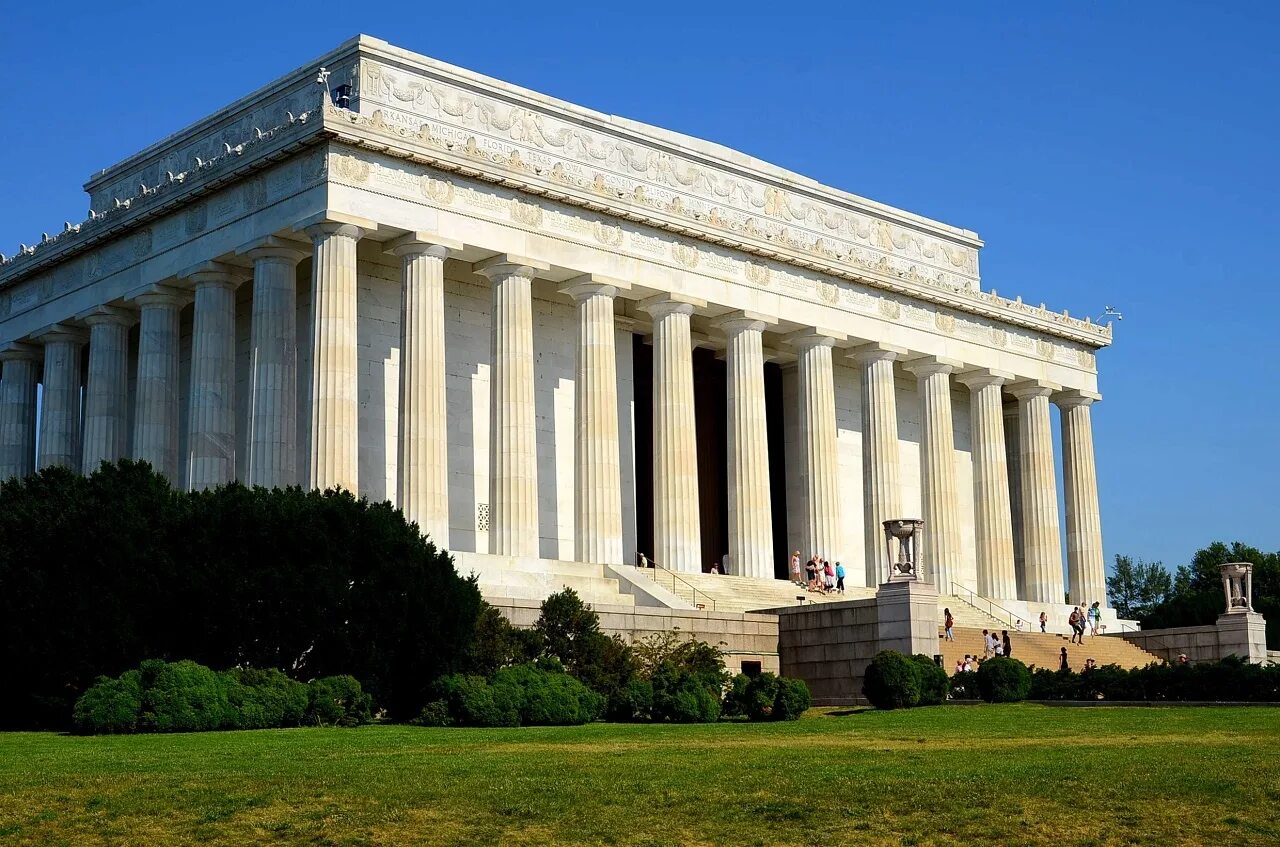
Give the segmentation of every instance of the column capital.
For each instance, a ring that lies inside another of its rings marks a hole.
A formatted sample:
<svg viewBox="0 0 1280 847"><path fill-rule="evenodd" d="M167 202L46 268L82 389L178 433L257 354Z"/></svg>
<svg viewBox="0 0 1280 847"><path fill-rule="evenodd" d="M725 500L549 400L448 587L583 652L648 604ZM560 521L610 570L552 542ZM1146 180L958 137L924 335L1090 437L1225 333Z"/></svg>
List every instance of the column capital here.
<svg viewBox="0 0 1280 847"><path fill-rule="evenodd" d="M1058 384L1042 380L1025 380L1009 385L1009 393L1020 401L1040 397L1048 397L1062 388Z"/></svg>
<svg viewBox="0 0 1280 847"><path fill-rule="evenodd" d="M501 253L480 261L473 265L474 272L487 278L492 282L511 276L523 277L533 279L539 271L547 271L551 268L548 263L522 256Z"/></svg>
<svg viewBox="0 0 1280 847"><path fill-rule="evenodd" d="M933 375L940 374L949 375L963 367L963 362L955 359L936 356L926 356L903 363L904 369L911 373L919 378L926 378Z"/></svg>
<svg viewBox="0 0 1280 847"><path fill-rule="evenodd" d="M638 307L647 312L656 320L671 314L680 314L691 315L697 309L705 308L708 303L704 300L681 294L671 293L665 293L640 301Z"/></svg>
<svg viewBox="0 0 1280 847"><path fill-rule="evenodd" d="M745 331L754 331L761 332L766 328L777 324L777 319L766 314L745 310L737 310L717 317L712 321L712 325L717 327L730 336Z"/></svg>
<svg viewBox="0 0 1280 847"><path fill-rule="evenodd" d="M168 284L153 284L132 291L125 297L141 307L156 305L162 305L182 307L191 301L192 297L190 292Z"/></svg>
<svg viewBox="0 0 1280 847"><path fill-rule="evenodd" d="M1093 402L1102 400L1102 395L1096 392L1077 389L1065 389L1052 395L1051 400L1062 409L1091 406Z"/></svg>
<svg viewBox="0 0 1280 847"><path fill-rule="evenodd" d="M873 342L855 348L849 352L849 356L862 364L867 364L880 361L892 362L901 359L910 353L906 348L879 342Z"/></svg>
<svg viewBox="0 0 1280 847"><path fill-rule="evenodd" d="M614 297L621 291L630 290L631 284L627 281L598 274L589 273L571 278L562 283L558 291L569 296L577 302L593 296L599 295Z"/></svg>
<svg viewBox="0 0 1280 847"><path fill-rule="evenodd" d="M251 271L226 263L215 261L206 261L187 268L178 274L178 284L189 284L193 286L210 285L216 285L235 288L251 276Z"/></svg>
<svg viewBox="0 0 1280 847"><path fill-rule="evenodd" d="M251 241L235 250L237 255L243 255L253 260L276 258L290 261L295 265L308 256L306 246L294 240L272 235Z"/></svg>
<svg viewBox="0 0 1280 847"><path fill-rule="evenodd" d="M130 326L137 322L138 317L135 309L114 305L100 305L77 314L76 319L91 327L101 324L115 324L125 326Z"/></svg>
<svg viewBox="0 0 1280 847"><path fill-rule="evenodd" d="M36 345L20 341L11 341L0 345L0 362L19 360L28 360L35 361L42 357L41 349Z"/></svg>
<svg viewBox="0 0 1280 847"><path fill-rule="evenodd" d="M412 231L386 242L383 246L383 252L398 257L413 255L427 255L444 260L451 253L457 254L466 246L461 242L424 231Z"/></svg>
<svg viewBox="0 0 1280 847"><path fill-rule="evenodd" d="M824 327L814 326L800 329L788 334L783 337L783 342L801 351L816 347L830 347L839 342L847 341L847 334L841 331Z"/></svg>
<svg viewBox="0 0 1280 847"><path fill-rule="evenodd" d="M335 211L325 211L311 216L293 225L294 232L302 232L313 238L330 235L344 236L358 240L368 233L377 230L376 221Z"/></svg>
<svg viewBox="0 0 1280 847"><path fill-rule="evenodd" d="M87 339L87 334L83 329L67 323L56 323L43 328L32 334L31 338L42 344L63 341L83 344Z"/></svg>
<svg viewBox="0 0 1280 847"><path fill-rule="evenodd" d="M1014 380L1016 376L1009 372L986 368L980 368L966 371L956 376L956 381L968 387L973 391L979 391L984 388L992 386L1002 386Z"/></svg>

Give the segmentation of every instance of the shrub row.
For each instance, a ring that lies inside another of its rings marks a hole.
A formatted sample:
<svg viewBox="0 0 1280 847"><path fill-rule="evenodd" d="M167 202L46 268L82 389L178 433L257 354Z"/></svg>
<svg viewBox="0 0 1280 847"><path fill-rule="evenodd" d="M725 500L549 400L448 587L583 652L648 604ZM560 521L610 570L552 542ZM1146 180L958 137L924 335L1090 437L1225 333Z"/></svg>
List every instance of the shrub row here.
<svg viewBox="0 0 1280 847"><path fill-rule="evenodd" d="M1152 664L1142 668L1126 669L1116 665L1107 665L1083 672L1036 670L1032 677L1030 700L1092 700L1172 702L1189 701L1280 702L1280 665L1253 665L1232 656L1222 661L1189 665Z"/></svg>
<svg viewBox="0 0 1280 847"><path fill-rule="evenodd" d="M730 716L742 716L754 721L796 720L811 706L811 697L807 685L802 680L777 676L767 671L752 677L742 674L736 676L724 698L723 714Z"/></svg>
<svg viewBox="0 0 1280 847"><path fill-rule="evenodd" d="M414 723L429 726L460 726L503 727L549 725L580 725L597 719L604 709L605 699L565 672L557 660L542 661L499 669L490 680L482 676L455 674L440 679L435 686L437 698L426 705Z"/></svg>
<svg viewBox="0 0 1280 847"><path fill-rule="evenodd" d="M948 698L948 680L945 671L930 658L921 654L913 656L886 650L877 654L865 671L863 693L875 708L887 710L940 704Z"/></svg>
<svg viewBox="0 0 1280 847"><path fill-rule="evenodd" d="M235 669L219 673L188 659L172 663L150 660L116 678L100 677L74 704L73 719L76 731L83 734L198 731L271 728L304 725L352 726L370 721L370 697L351 676L324 677L305 684L292 679L277 670Z"/></svg>

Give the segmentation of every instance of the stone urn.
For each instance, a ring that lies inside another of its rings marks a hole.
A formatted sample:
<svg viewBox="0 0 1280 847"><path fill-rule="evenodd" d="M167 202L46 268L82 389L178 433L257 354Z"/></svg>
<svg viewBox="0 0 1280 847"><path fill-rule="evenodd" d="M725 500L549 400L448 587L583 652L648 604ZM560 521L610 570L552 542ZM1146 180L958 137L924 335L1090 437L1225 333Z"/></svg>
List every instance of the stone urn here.
<svg viewBox="0 0 1280 847"><path fill-rule="evenodd" d="M889 569L890 580L918 579L918 544L925 522L920 519L891 519L883 522L886 541L886 552Z"/></svg>
<svg viewBox="0 0 1280 847"><path fill-rule="evenodd" d="M1253 611L1252 602L1252 565L1248 563L1228 563L1220 566L1227 608L1225 613L1240 613Z"/></svg>

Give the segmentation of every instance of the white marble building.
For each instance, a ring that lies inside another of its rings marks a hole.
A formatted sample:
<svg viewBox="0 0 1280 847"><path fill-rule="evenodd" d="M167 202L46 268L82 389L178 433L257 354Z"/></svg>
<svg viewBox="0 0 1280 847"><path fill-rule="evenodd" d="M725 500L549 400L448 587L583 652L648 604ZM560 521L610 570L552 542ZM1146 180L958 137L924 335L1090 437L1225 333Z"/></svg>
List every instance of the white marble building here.
<svg viewBox="0 0 1280 847"><path fill-rule="evenodd" d="M124 455L149 460L180 486L199 488L237 479L259 485L344 486L374 499L391 499L442 544L479 568L550 569L553 562L624 565L641 553L674 572L700 572L726 555L730 573L767 579L783 576L790 548L845 562L854 584L875 585L886 577L880 520L923 516L927 575L946 595L965 590L1021 608L1106 596L1090 414L1097 394L1096 350L1110 343L1111 329L981 289L976 234L845 193L717 145L559 101L362 36L89 179L90 217L0 260L0 476L61 464L86 471ZM1060 527L1054 455L1062 450L1067 524ZM1061 445L1051 437L1052 407L1062 414Z"/></svg>

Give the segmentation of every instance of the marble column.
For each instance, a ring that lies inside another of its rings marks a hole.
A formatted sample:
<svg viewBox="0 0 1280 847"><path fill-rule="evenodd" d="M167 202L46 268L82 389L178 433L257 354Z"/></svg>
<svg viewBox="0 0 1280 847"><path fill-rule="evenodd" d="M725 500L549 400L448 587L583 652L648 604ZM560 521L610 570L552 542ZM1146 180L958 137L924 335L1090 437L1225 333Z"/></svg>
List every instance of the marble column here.
<svg viewBox="0 0 1280 847"><path fill-rule="evenodd" d="M415 231L391 242L385 251L400 257L402 270L397 483L397 505L439 548L449 548L448 458L448 429L444 287L444 264L450 250L461 250L462 244Z"/></svg>
<svg viewBox="0 0 1280 847"><path fill-rule="evenodd" d="M36 416L37 385L41 353L37 346L14 342L0 348L0 482L13 477L25 477L35 470Z"/></svg>
<svg viewBox="0 0 1280 847"><path fill-rule="evenodd" d="M698 303L665 295L644 302L642 306L653 317L653 377L654 543L653 558L658 566L680 572L701 572L701 537L697 463L697 446L690 317Z"/></svg>
<svg viewBox="0 0 1280 847"><path fill-rule="evenodd" d="M296 268L305 255L296 242L269 236L241 251L254 261L251 325L246 484L267 487L284 487L297 484L297 301Z"/></svg>
<svg viewBox="0 0 1280 847"><path fill-rule="evenodd" d="M368 229L351 222L332 219L331 214L326 219L304 225L302 229L312 238L313 247L310 332L311 366L308 412L308 460L307 486L317 489L341 488L358 493L358 451L357 244Z"/></svg>
<svg viewBox="0 0 1280 847"><path fill-rule="evenodd" d="M803 505L802 535L798 543L803 559L816 554L834 562L843 557L838 469L838 452L832 348L835 340L844 340L844 334L815 329L801 331L788 337L798 356L797 367L799 407L800 465ZM850 585L865 584L866 569L858 576L853 568L847 568Z"/></svg>
<svg viewBox="0 0 1280 847"><path fill-rule="evenodd" d="M573 297L577 307L578 326L575 387L576 433L575 460L575 558L583 563L624 564L622 529L621 461L617 396L618 392L615 340L614 300L621 284L586 276L573 279L561 290Z"/></svg>
<svg viewBox="0 0 1280 847"><path fill-rule="evenodd" d="M1106 606L1105 563L1102 544L1101 525L1091 418L1091 406L1100 396L1091 392L1068 391L1053 398L1061 411L1061 430L1063 457L1069 590L1072 605L1086 605L1099 600Z"/></svg>
<svg viewBox="0 0 1280 847"><path fill-rule="evenodd" d="M960 581L961 549L955 464L954 433L951 394L951 374L962 363L942 358L927 358L911 362L906 369L917 377L922 415L921 455L920 460L923 517L925 524L920 560L923 578L933 583L941 594L954 594L953 585Z"/></svg>
<svg viewBox="0 0 1280 847"><path fill-rule="evenodd" d="M236 478L235 388L236 290L243 277L242 271L212 262L186 273L186 280L194 286L194 308L186 460L187 484L191 490L202 490L229 483Z"/></svg>
<svg viewBox="0 0 1280 847"><path fill-rule="evenodd" d="M80 467L81 443L81 353L85 340L84 331L63 325L56 325L36 337L44 346L43 386L39 426L39 445L36 465L38 471L56 465L77 471Z"/></svg>
<svg viewBox="0 0 1280 847"><path fill-rule="evenodd" d="M769 460L764 377L763 331L768 324L763 316L737 311L717 321L727 336L726 369L727 401L727 425L726 429L730 574L762 579L775 578Z"/></svg>
<svg viewBox="0 0 1280 847"><path fill-rule="evenodd" d="M1002 406L1005 437L1005 449L1011 521L1016 598L1026 600L1028 583L1023 528L1021 441L1018 403L1016 399Z"/></svg>
<svg viewBox="0 0 1280 847"><path fill-rule="evenodd" d="M100 306L83 316L83 322L89 326L89 358L84 400L84 437L81 473L88 475L97 470L103 462L112 463L129 455L128 408L128 376L129 329L137 319L133 311L112 306Z"/></svg>
<svg viewBox="0 0 1280 847"><path fill-rule="evenodd" d="M186 292L155 285L146 292L133 299L140 309L139 343L133 441L134 459L147 462L175 486L182 484L178 452L180 401L179 371L180 353L180 311L188 299Z"/></svg>
<svg viewBox="0 0 1280 847"><path fill-rule="evenodd" d="M905 350L880 343L874 343L855 350L854 357L862 367L862 383L863 451L865 565L868 585L879 585L889 578L882 522L892 518L914 517L901 513L901 501L898 432L894 374L894 362L904 354ZM926 525L925 534L931 530Z"/></svg>
<svg viewBox="0 0 1280 847"><path fill-rule="evenodd" d="M1051 427L1049 398L1056 387L1047 383L1031 381L1017 384L1010 391L1018 400L1019 409L1022 515L1026 562L1027 602L1061 605L1065 602L1054 454Z"/></svg>
<svg viewBox="0 0 1280 847"><path fill-rule="evenodd" d="M960 375L956 380L970 388L971 430L978 594L983 597L1001 599L1018 599L1017 584L1015 575L1013 534L1001 388L1011 376L1003 373L980 371Z"/></svg>
<svg viewBox="0 0 1280 847"><path fill-rule="evenodd" d="M517 256L499 255L477 264L474 270L490 280L493 291L490 380L490 437L489 554L537 558L539 545L534 355L531 283L537 272L550 266Z"/></svg>

